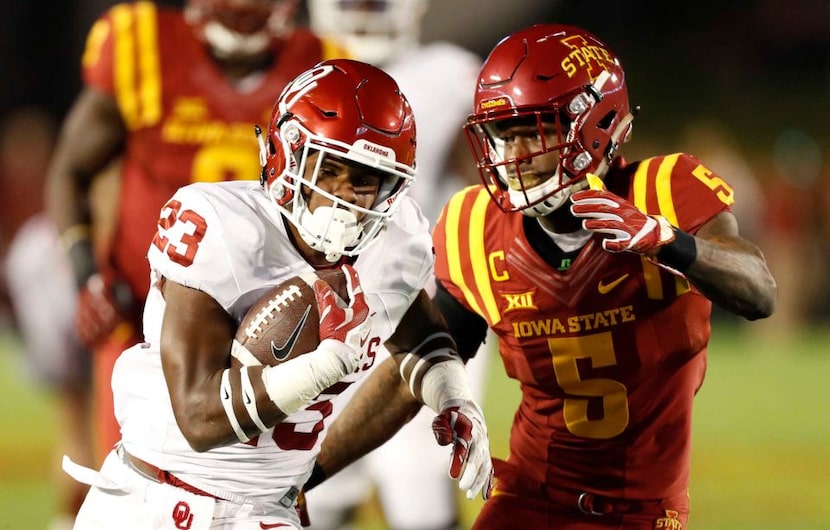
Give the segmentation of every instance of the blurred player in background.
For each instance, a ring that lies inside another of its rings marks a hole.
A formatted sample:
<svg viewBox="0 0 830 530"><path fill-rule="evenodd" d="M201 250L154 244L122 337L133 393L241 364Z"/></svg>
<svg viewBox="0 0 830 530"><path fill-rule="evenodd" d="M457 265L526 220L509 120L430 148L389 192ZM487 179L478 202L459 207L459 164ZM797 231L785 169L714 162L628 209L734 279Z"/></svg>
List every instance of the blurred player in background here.
<svg viewBox="0 0 830 530"><path fill-rule="evenodd" d="M330 412L343 404L343 390L368 373L375 362L383 363L371 373L368 387L381 386L384 398L374 401L359 435L362 440L372 431L382 437L424 403L437 412L434 443L451 444L450 471L470 498L481 491L487 497L492 468L483 416L470 394L465 368L422 286L432 278L433 253L428 223L407 193L415 172L415 122L409 105L392 78L371 65L346 59L324 61L298 76L279 96L265 135L260 137L261 182L196 183L182 188L163 206L158 229L148 253L152 281L144 313L145 339L119 356L112 376L116 411L123 437L98 472L65 461L65 470L92 487L78 515L78 529L155 528L203 529L302 528L294 507L331 421ZM265 367L234 339L244 315L270 288L300 274L339 267L347 274L348 308L323 280L312 283L319 311L319 343L314 350ZM380 362L375 351L385 342L395 356ZM337 441L351 450L350 439ZM230 364L232 354L242 365Z"/></svg>
<svg viewBox="0 0 830 530"><path fill-rule="evenodd" d="M304 29L291 26L297 0L187 0L184 10L162 7L147 1L118 4L107 11L91 28L83 58L84 86L64 123L49 175L47 209L58 226L72 263L75 282L80 292L77 321L78 331L84 342L94 349L93 361L98 459L103 458L120 436L113 414L110 378L113 362L122 350L141 339L141 315L148 286L149 270L145 255L158 221L158 210L177 188L190 182L256 178L259 172L257 149L251 133L253 123L265 121L278 91L296 75L327 56L340 56L341 52ZM118 210L116 228L102 259L95 260L90 243L89 189L93 177L115 158L122 158L120 193L109 198Z"/></svg>
<svg viewBox="0 0 830 530"><path fill-rule="evenodd" d="M396 80L410 102L419 127L417 154L418 183L410 191L433 226L447 198L460 189L478 182L478 175L467 146L462 127L471 106L471 91L482 61L474 54L450 42L420 43L423 16L428 8L428 0L371 0L367 1L309 0L310 27L319 35L336 40L355 58L379 66ZM430 441L432 414L424 409L388 442L360 461L338 473L306 494L312 530L335 530L352 521L356 507L369 498L375 486L388 527L398 530L454 529L460 521L456 491L446 472L446 453ZM482 353L467 367L475 395L480 399L488 356ZM353 395L356 385L347 394Z"/></svg>
<svg viewBox="0 0 830 530"><path fill-rule="evenodd" d="M618 148L630 137L632 117L624 71L616 55L592 34L574 27L546 24L520 30L501 41L485 60L476 88L474 109L466 127L484 185L463 190L450 200L434 232L437 277L441 281L435 301L446 319L463 358L473 354L489 326L498 335L500 352L507 374L521 383L522 399L511 429L509 459L496 462L496 488L474 523L474 529L501 530L517 528L602 529L686 528L688 516L692 402L704 379L712 302L751 321L772 314L777 286L758 247L740 236L731 206L735 197L727 182L690 155L679 153L630 163L618 156Z"/></svg>
<svg viewBox="0 0 830 530"><path fill-rule="evenodd" d="M60 244L58 231L43 210L43 189L48 162L54 145L57 127L52 118L44 111L34 108L23 108L10 112L0 124L0 178L2 186L3 277L3 288L7 293L12 310L13 324L21 340L29 374L53 395L55 408L55 455L68 454L81 463L92 464L90 357L78 340L74 326L76 290L72 280L71 268ZM88 487L72 480L54 466L54 474L51 478L56 500L55 511L48 530L70 529Z"/></svg>

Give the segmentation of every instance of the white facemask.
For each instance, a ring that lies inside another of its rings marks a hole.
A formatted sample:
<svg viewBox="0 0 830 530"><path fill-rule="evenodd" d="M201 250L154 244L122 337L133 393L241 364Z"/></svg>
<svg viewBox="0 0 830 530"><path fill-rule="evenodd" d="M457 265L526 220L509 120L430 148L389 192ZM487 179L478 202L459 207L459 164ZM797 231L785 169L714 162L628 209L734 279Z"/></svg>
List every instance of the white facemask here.
<svg viewBox="0 0 830 530"><path fill-rule="evenodd" d="M356 245L362 235L362 231L353 212L340 208L335 208L328 206L320 206L312 212L307 209L303 209L300 220L300 235L307 244L314 249L326 253L326 259L331 262L337 261L345 250Z"/></svg>

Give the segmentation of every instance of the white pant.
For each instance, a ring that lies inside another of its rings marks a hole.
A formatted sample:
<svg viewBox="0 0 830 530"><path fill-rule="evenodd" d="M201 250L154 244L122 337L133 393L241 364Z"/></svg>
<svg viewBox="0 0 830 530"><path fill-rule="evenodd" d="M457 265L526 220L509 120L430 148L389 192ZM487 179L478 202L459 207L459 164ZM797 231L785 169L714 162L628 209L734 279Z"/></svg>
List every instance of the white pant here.
<svg viewBox="0 0 830 530"><path fill-rule="evenodd" d="M75 478L92 486L76 518L74 530L102 530L107 529L130 530L259 530L274 527L283 530L302 530L294 508L281 508L267 514L254 514L254 505L250 503L237 503L195 494L180 488L156 482L138 473L123 459L121 449L116 449L109 454L99 472L81 469L71 463L64 468Z"/></svg>

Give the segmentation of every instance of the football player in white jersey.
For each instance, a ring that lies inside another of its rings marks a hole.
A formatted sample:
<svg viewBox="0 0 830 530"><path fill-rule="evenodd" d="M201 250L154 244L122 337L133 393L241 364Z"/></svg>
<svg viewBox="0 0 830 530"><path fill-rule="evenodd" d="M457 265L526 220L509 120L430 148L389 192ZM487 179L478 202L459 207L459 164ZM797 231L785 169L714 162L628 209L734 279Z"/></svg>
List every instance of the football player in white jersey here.
<svg viewBox="0 0 830 530"><path fill-rule="evenodd" d="M356 58L380 67L394 78L409 100L419 126L417 153L419 182L410 192L432 225L450 196L465 186L479 183L478 173L467 146L462 127L472 106L471 89L476 83L482 60L473 53L451 42L420 43L422 20L428 8L428 0L376 0L370 1L308 0L311 27L317 34L337 41ZM307 492L308 508L312 530L337 530L352 518L357 506L368 499L375 487L387 525L394 530L441 530L455 528L459 522L459 507L454 486L446 471L446 454L435 444L429 445L431 413L423 410L384 445ZM490 343L466 365L475 398L481 400ZM426 287L431 295L434 285L431 280ZM354 394L354 386L346 392ZM408 457L417 453L418 459Z"/></svg>
<svg viewBox="0 0 830 530"><path fill-rule="evenodd" d="M438 412L433 428L439 444L452 446L449 471L469 497L489 494L492 469L483 415L471 396L463 364L422 287L432 276L433 261L428 223L407 193L415 174L415 127L411 109L393 79L375 67L355 61L340 59L319 63L285 87L274 108L267 133L261 138L262 185L248 181L193 184L180 189L164 207L149 252L151 285L144 314L145 341L124 352L115 366L112 383L122 438L98 472L64 461L66 471L92 486L78 516L76 528L168 528L207 529L302 528L294 507L298 493L310 475L333 412L343 405L342 391L363 376L375 362L377 349L384 342L394 355L369 376L385 389L359 440L337 439L338 444L370 448L379 445L424 403ZM332 291L323 281L314 283L320 314L320 346L314 351L268 368L247 361L242 368L229 367L231 354L244 361L245 351L232 337L248 308L269 288L295 275L340 266L348 276L350 295L348 308L338 306Z"/></svg>

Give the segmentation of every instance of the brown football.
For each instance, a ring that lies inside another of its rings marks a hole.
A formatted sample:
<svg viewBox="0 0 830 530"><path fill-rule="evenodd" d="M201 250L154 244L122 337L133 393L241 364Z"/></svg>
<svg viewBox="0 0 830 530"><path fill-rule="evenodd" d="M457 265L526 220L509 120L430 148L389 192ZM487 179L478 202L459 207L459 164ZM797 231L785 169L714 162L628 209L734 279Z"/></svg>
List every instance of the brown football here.
<svg viewBox="0 0 830 530"><path fill-rule="evenodd" d="M256 364L273 366L316 349L320 341L319 334L319 315L315 295L312 286L316 278L323 279L331 285L335 293L345 301L347 297L346 281L344 273L339 268L318 271L293 277L271 288L255 303L251 306L239 326L235 338L250 354L237 350L232 352L231 367Z"/></svg>

